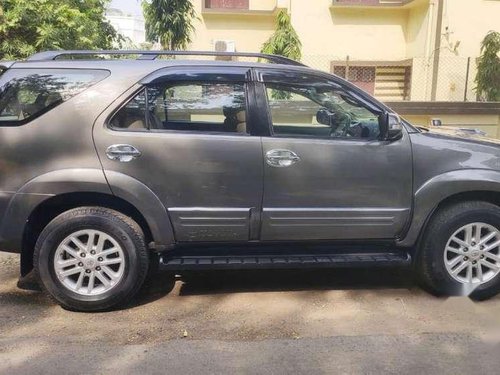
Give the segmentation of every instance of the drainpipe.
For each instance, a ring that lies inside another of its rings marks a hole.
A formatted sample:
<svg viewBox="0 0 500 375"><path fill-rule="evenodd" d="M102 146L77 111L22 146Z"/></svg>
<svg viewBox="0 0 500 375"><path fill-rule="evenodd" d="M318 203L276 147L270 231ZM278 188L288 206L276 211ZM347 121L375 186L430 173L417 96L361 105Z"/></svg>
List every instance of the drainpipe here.
<svg viewBox="0 0 500 375"><path fill-rule="evenodd" d="M425 59L426 63L429 60L431 52L431 46L432 30L433 22L434 10L435 0L430 0L429 3L429 17L427 27L427 36L425 54Z"/></svg>
<svg viewBox="0 0 500 375"><path fill-rule="evenodd" d="M426 84L425 87L425 93L424 100L427 100L428 96L428 84L427 84L429 77L429 65L430 57L432 49L431 50L432 32L434 12L435 0L430 0L429 3L428 18L426 38L425 51L424 59L425 79Z"/></svg>
<svg viewBox="0 0 500 375"><path fill-rule="evenodd" d="M443 6L444 0L437 0L437 5L438 7L437 12L436 29L434 50L433 68L432 70L433 74L431 92L431 101L436 101L437 85L439 70L440 55L442 34L441 29L442 31L443 10Z"/></svg>

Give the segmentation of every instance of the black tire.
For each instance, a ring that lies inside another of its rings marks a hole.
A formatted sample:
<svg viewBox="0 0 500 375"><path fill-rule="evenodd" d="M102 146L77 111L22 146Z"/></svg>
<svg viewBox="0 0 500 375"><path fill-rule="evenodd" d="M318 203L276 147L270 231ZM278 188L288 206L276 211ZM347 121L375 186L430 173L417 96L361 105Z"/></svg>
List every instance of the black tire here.
<svg viewBox="0 0 500 375"><path fill-rule="evenodd" d="M131 300L141 287L148 273L149 257L142 230L138 224L130 218L114 210L100 207L79 207L62 213L50 222L41 233L36 243L34 253L34 265L35 273L43 289L58 303L64 308L74 311L90 312L111 310ZM125 258L123 275L120 280L112 289L100 295L95 296L78 294L63 285L56 275L54 267L54 257L58 246L69 235L77 231L86 229L100 230L110 236L121 246Z"/></svg>
<svg viewBox="0 0 500 375"><path fill-rule="evenodd" d="M496 275L493 279L473 289L468 289L466 285L461 283L453 278L446 269L444 258L444 250L448 240L456 230L467 224L477 222L482 222L500 229L500 208L493 204L481 201L467 201L445 206L435 213L428 224L417 256L416 267L420 282L425 289L436 295L445 296L468 296L476 300L482 300L491 298L500 292L500 274Z"/></svg>

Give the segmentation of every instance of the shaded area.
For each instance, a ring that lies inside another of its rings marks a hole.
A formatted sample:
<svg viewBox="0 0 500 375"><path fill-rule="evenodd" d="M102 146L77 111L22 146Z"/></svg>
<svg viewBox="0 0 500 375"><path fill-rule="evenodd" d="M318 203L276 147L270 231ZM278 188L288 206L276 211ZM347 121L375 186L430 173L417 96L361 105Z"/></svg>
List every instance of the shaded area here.
<svg viewBox="0 0 500 375"><path fill-rule="evenodd" d="M380 289L388 288L395 289L406 289L416 287L411 272L408 268L387 269L381 268L341 268L337 269L277 270L212 271L183 273L180 277L184 282L179 295L195 295L221 293L261 292L266 291L295 291L318 290L335 290Z"/></svg>

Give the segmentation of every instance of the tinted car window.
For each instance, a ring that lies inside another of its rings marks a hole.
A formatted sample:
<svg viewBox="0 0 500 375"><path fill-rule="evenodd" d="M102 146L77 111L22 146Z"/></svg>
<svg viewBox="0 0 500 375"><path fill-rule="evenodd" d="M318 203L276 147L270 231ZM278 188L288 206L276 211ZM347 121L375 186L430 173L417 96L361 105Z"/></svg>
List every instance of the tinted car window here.
<svg viewBox="0 0 500 375"><path fill-rule="evenodd" d="M189 82L169 83L155 84L140 92L131 100L110 120L113 127L131 129L148 127L154 130L165 130L246 133L246 105L245 88L243 83ZM139 125L137 121L138 117L142 117L144 126ZM136 103L147 103L148 104L141 107ZM137 110L143 111L140 115Z"/></svg>
<svg viewBox="0 0 500 375"><path fill-rule="evenodd" d="M143 89L136 95L117 112L113 117L111 121L111 126L117 128L127 129L132 130L136 130L147 129L146 108L146 89Z"/></svg>
<svg viewBox="0 0 500 375"><path fill-rule="evenodd" d="M277 136L327 138L362 138L373 139L378 137L379 133L378 115L369 110L347 93L327 85L310 85L312 86L273 84L266 84L268 101L273 125L273 133Z"/></svg>
<svg viewBox="0 0 500 375"><path fill-rule="evenodd" d="M102 70L88 70L66 69L62 70L40 69L10 69L0 76L0 125L21 125L37 117L79 93L94 84L108 76L109 72Z"/></svg>

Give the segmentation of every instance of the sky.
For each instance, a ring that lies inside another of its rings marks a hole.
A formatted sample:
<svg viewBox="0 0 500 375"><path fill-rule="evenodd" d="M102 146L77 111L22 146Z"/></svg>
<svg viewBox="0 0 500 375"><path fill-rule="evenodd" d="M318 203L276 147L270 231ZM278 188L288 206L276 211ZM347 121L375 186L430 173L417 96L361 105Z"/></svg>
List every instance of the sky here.
<svg viewBox="0 0 500 375"><path fill-rule="evenodd" d="M142 15L141 2L141 0L112 0L109 7L119 9L128 14L137 15Z"/></svg>

